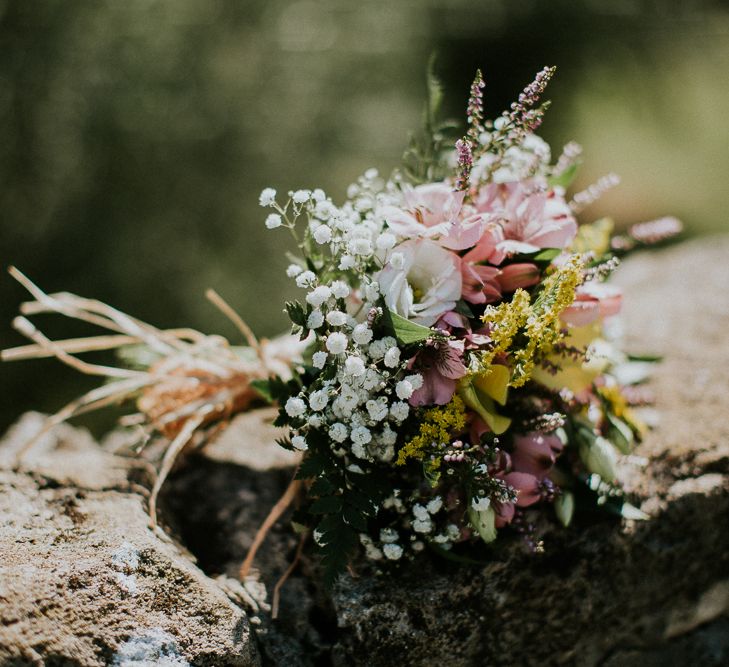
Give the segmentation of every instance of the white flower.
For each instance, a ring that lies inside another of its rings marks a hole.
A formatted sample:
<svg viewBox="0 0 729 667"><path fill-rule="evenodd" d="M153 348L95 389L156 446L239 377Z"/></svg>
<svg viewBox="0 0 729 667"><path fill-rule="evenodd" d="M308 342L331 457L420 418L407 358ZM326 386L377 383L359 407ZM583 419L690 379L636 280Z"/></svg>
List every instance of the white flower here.
<svg viewBox="0 0 729 667"><path fill-rule="evenodd" d="M400 422L404 421L408 417L410 408L408 404L403 402L395 402L390 408L390 415L395 421Z"/></svg>
<svg viewBox="0 0 729 667"><path fill-rule="evenodd" d="M371 357L376 360L382 359L387 351L387 350L396 345L397 340L389 336L375 341L370 344L368 350Z"/></svg>
<svg viewBox="0 0 729 667"><path fill-rule="evenodd" d="M317 414L313 414L308 418L307 422L311 427L316 428L321 427L322 423L322 417Z"/></svg>
<svg viewBox="0 0 729 667"><path fill-rule="evenodd" d="M328 357L328 353L321 351L315 352L312 356L312 362L313 366L321 370L324 366Z"/></svg>
<svg viewBox="0 0 729 667"><path fill-rule="evenodd" d="M413 513L416 519L423 521L430 520L429 512L426 507L418 503L413 506Z"/></svg>
<svg viewBox="0 0 729 667"><path fill-rule="evenodd" d="M304 271L298 264L292 264L287 267L286 273L289 278L294 278L300 275Z"/></svg>
<svg viewBox="0 0 729 667"><path fill-rule="evenodd" d="M413 522L412 525L413 530L418 533L430 533L433 529L433 523L429 517L422 520L419 519Z"/></svg>
<svg viewBox="0 0 729 667"><path fill-rule="evenodd" d="M304 401L300 398L296 397L292 397L287 400L285 407L285 411L290 417L295 418L303 415L306 410L306 405Z"/></svg>
<svg viewBox="0 0 729 667"><path fill-rule="evenodd" d="M373 332L366 323L360 323L355 326L353 330L352 337L355 343L359 345L366 345L372 340L373 336Z"/></svg>
<svg viewBox="0 0 729 667"><path fill-rule="evenodd" d="M390 265L385 266L376 276L388 307L398 314L425 326L430 326L436 322L441 315L453 309L461 295L462 283L459 256L428 239L406 241L398 246L397 250L403 254L404 260L403 266L398 269Z"/></svg>
<svg viewBox="0 0 729 667"><path fill-rule="evenodd" d="M337 280L339 281L334 281L331 285L333 295L337 298L346 298L350 293L350 288L345 282Z"/></svg>
<svg viewBox="0 0 729 667"><path fill-rule="evenodd" d="M348 338L344 333L338 332L334 332L328 336L325 344L328 351L334 354L338 354L342 353L347 349L348 343Z"/></svg>
<svg viewBox="0 0 729 667"><path fill-rule="evenodd" d="M332 233L330 228L326 225L322 224L314 230L313 235L316 242L321 245L325 244L331 241L332 237Z"/></svg>
<svg viewBox="0 0 729 667"><path fill-rule="evenodd" d="M354 356L350 356L345 360L344 373L349 376L358 377L362 376L365 372L366 369L363 361L360 357Z"/></svg>
<svg viewBox="0 0 729 667"><path fill-rule="evenodd" d="M380 295L380 285L376 282L371 282L365 286L365 295L366 299L370 302L376 302Z"/></svg>
<svg viewBox="0 0 729 667"><path fill-rule="evenodd" d="M326 199L326 195L324 191L321 189L317 188L312 192L311 197L314 201L318 203L322 202Z"/></svg>
<svg viewBox="0 0 729 667"><path fill-rule="evenodd" d="M405 259L405 255L401 252L395 252L391 254L389 259L389 263L392 268L396 270L400 270L404 267Z"/></svg>
<svg viewBox="0 0 729 667"><path fill-rule="evenodd" d="M382 444L388 447L394 445L397 440L397 433L390 428L389 425L385 425L381 435L380 436L380 440Z"/></svg>
<svg viewBox="0 0 729 667"><path fill-rule="evenodd" d="M308 446L304 437L299 435L295 435L297 436L292 437L291 442L294 448L301 451L304 451L308 449Z"/></svg>
<svg viewBox="0 0 729 667"><path fill-rule="evenodd" d="M431 514L435 514L442 508L443 504L443 500L441 496L437 496L430 501L426 506L427 511Z"/></svg>
<svg viewBox="0 0 729 667"><path fill-rule="evenodd" d="M392 528L382 528L379 537L381 542L388 544L395 543L400 538L396 530Z"/></svg>
<svg viewBox="0 0 729 667"><path fill-rule="evenodd" d="M321 285L317 287L306 296L306 301L314 307L318 307L325 303L331 296L331 289L327 286Z"/></svg>
<svg viewBox="0 0 729 667"><path fill-rule="evenodd" d="M396 384L395 390L397 395L401 400L405 400L409 399L412 395L414 391L413 385L407 380L402 380Z"/></svg>
<svg viewBox="0 0 729 667"><path fill-rule="evenodd" d="M260 206L265 207L273 205L275 202L276 194L276 190L272 188L265 188L261 193L259 197L259 202Z"/></svg>
<svg viewBox="0 0 729 667"><path fill-rule="evenodd" d="M364 256L372 254L372 245L369 239L358 238L352 240L348 245L349 252L353 255L357 255Z"/></svg>
<svg viewBox="0 0 729 667"><path fill-rule="evenodd" d="M298 190L293 193L292 198L295 204L302 204L308 201L312 193L308 190Z"/></svg>
<svg viewBox="0 0 729 667"><path fill-rule="evenodd" d="M399 364L400 358L400 350L396 347L391 347L386 353L384 357L384 364L389 368L395 368Z"/></svg>
<svg viewBox="0 0 729 667"><path fill-rule="evenodd" d="M347 323L348 319L347 314L337 310L333 310L327 314L326 319L329 324L333 326L342 326Z"/></svg>
<svg viewBox="0 0 729 667"><path fill-rule="evenodd" d="M296 278L296 283L298 287L304 288L309 286L313 284L316 280L316 275L311 271L307 270L299 274Z"/></svg>
<svg viewBox="0 0 729 667"><path fill-rule="evenodd" d="M351 435L351 439L353 443L363 445L369 443L372 439L371 432L367 427L363 426L358 426L352 430Z"/></svg>
<svg viewBox="0 0 729 667"><path fill-rule="evenodd" d="M388 250L394 247L396 242L396 237L392 234L388 232L384 232L377 237L376 243L376 247L380 250Z"/></svg>
<svg viewBox="0 0 729 667"><path fill-rule="evenodd" d="M268 215L265 221L265 227L271 230L280 227L282 224L282 217L278 214L273 213Z"/></svg>
<svg viewBox="0 0 729 667"><path fill-rule="evenodd" d="M402 557L403 553L403 549L400 545L391 543L384 545L382 550L386 558L390 560L398 560Z"/></svg>
<svg viewBox="0 0 729 667"><path fill-rule="evenodd" d="M380 374L376 370L372 368L368 368L366 372L364 380L362 382L362 388L368 392L372 390L381 382L382 378Z"/></svg>
<svg viewBox="0 0 729 667"><path fill-rule="evenodd" d="M388 406L386 402L382 400L373 400L371 399L366 402L365 406L372 420L376 422L379 422L386 418L388 414Z"/></svg>
<svg viewBox="0 0 729 667"><path fill-rule="evenodd" d="M309 404L312 410L316 411L320 411L324 409L328 403L329 398L326 390L318 390L313 392L312 392L309 398Z"/></svg>
<svg viewBox="0 0 729 667"><path fill-rule="evenodd" d="M356 261L353 256L348 254L341 255L340 262L338 268L341 270L347 270L352 268L356 265Z"/></svg>
<svg viewBox="0 0 729 667"><path fill-rule="evenodd" d="M379 173L377 168L372 167L366 170L363 175L366 180L370 180L370 181L375 179L378 177Z"/></svg>
<svg viewBox="0 0 729 667"><path fill-rule="evenodd" d="M368 456L367 452L363 444L359 442L354 442L351 447L352 454L358 458L362 459L366 459Z"/></svg>
<svg viewBox="0 0 729 667"><path fill-rule="evenodd" d="M413 387L416 390L420 389L423 385L423 378L421 374L414 374L405 377L404 379L409 382Z"/></svg>
<svg viewBox="0 0 729 667"><path fill-rule="evenodd" d="M346 440L348 436L348 429L343 423L337 422L332 425L329 429L328 433L330 438L336 442L340 443Z"/></svg>
<svg viewBox="0 0 729 667"><path fill-rule="evenodd" d="M484 511L489 508L491 503L490 498L483 496L485 497L473 498L471 502L472 508L477 511Z"/></svg>
<svg viewBox="0 0 729 667"><path fill-rule="evenodd" d="M310 329L316 329L322 326L324 322L324 316L321 310L316 309L311 312L307 319L307 327Z"/></svg>

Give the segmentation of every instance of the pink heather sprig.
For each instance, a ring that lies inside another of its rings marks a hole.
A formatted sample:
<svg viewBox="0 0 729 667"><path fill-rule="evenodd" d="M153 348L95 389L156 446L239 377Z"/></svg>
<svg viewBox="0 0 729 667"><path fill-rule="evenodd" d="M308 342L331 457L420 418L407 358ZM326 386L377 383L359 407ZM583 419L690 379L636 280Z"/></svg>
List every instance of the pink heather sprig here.
<svg viewBox="0 0 729 667"><path fill-rule="evenodd" d="M478 143L480 135L484 131L483 122L483 90L485 83L481 70L478 69L471 87L467 109L467 120L469 127L467 134L468 139L474 144Z"/></svg>
<svg viewBox="0 0 729 667"><path fill-rule="evenodd" d="M596 201L606 192L616 186L620 183L620 178L617 174L609 173L584 190L575 194L569 205L573 213L578 213Z"/></svg>
<svg viewBox="0 0 729 667"><path fill-rule="evenodd" d="M507 117L515 126L529 132L533 132L541 123L543 116L543 110L538 108L534 108L547 86L556 71L556 67L544 67L536 76L534 80L522 91L517 101L511 104Z"/></svg>
<svg viewBox="0 0 729 667"><path fill-rule="evenodd" d="M577 163L582 154L582 146L576 142L570 140L563 148L562 152L555 165L552 172L554 176L560 176Z"/></svg>
<svg viewBox="0 0 729 667"><path fill-rule="evenodd" d="M472 143L467 137L457 140L455 145L457 157L457 162L458 168L455 189L458 192L468 190L473 163Z"/></svg>
<svg viewBox="0 0 729 667"><path fill-rule="evenodd" d="M628 232L629 236L638 242L645 244L653 244L661 242L679 234L683 228L681 221L674 217L669 216L655 220L636 224L631 226Z"/></svg>

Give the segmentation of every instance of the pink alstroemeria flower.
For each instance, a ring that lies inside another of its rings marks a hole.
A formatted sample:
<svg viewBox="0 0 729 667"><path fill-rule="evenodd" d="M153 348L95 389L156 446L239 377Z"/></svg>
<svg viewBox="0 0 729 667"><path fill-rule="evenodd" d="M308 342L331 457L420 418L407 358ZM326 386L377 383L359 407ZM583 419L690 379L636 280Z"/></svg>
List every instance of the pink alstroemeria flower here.
<svg viewBox="0 0 729 667"><path fill-rule="evenodd" d="M456 381L466 375L467 369L463 362L464 342L460 340L450 340L446 341L438 341L428 345L418 353L411 366L423 376L423 385L413 393L409 401L412 406L434 405L445 405L452 399L456 389Z"/></svg>
<svg viewBox="0 0 729 667"><path fill-rule="evenodd" d="M510 523L513 519L515 512L515 507L526 507L534 504L541 500L541 495L540 480L533 475L527 473L517 472L509 472L501 478L511 487L517 491L517 498L515 503L494 503L494 508L496 513L495 522L496 527L500 528Z"/></svg>
<svg viewBox="0 0 729 667"><path fill-rule="evenodd" d="M539 268L533 263L528 262L526 263L518 263L512 264L502 267L498 275L497 280L502 291L506 293L515 291L516 289L529 287L538 284L541 278Z"/></svg>
<svg viewBox="0 0 729 667"><path fill-rule="evenodd" d="M462 285L462 298L472 304L478 304L491 303L497 301L501 298L501 291L499 281L500 270L496 267L479 265L463 261L461 265Z"/></svg>
<svg viewBox="0 0 729 667"><path fill-rule="evenodd" d="M578 287L576 292L575 301L560 314L560 318L567 324L578 327L584 326L593 322L601 317L608 317L616 314L620 311L622 304L622 293L620 289L614 286L592 280Z"/></svg>
<svg viewBox="0 0 729 667"><path fill-rule="evenodd" d="M523 435L516 435L513 439L513 450L510 455L514 471L521 473L527 473L541 480L549 473L563 447L563 443L557 435L534 432Z"/></svg>

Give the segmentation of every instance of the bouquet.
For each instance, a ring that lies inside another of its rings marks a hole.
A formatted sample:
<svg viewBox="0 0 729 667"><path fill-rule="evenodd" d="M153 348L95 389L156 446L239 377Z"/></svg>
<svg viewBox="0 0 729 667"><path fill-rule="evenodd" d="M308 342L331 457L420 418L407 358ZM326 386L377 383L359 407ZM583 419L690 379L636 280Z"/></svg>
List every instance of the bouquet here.
<svg viewBox="0 0 729 667"><path fill-rule="evenodd" d="M400 170L384 179L372 168L347 190L347 199L338 206L321 189L291 191L283 201L268 187L260 195L268 229L290 231L300 252L286 271L303 295L285 306L295 334L260 342L238 314L214 291L207 297L237 325L248 346L234 346L222 338L187 329L163 331L97 301L66 293L48 295L15 268L10 271L33 296L13 323L33 344L2 352L5 360L53 356L82 372L110 380L71 403L49 419L47 428L84 412L132 399L137 410L123 419L134 453L152 439L164 443L149 511L155 524L157 494L179 455L212 439L233 415L270 401L280 407L276 424L289 429L278 445L303 453L293 482L260 531L241 573L245 574L267 529L296 495L304 495L293 524L305 535L312 534L321 554L325 579L332 582L358 553L380 566L415 559L426 549L451 558L468 558L504 534L519 534L533 550L542 550L542 528L555 520L569 526L576 509L607 509L637 520L645 516L627 501L620 484L622 464L645 429L632 407L646 400L646 393L633 385L645 379L645 359L632 359L620 351L615 317L621 306L621 293L605 281L627 251L669 238L681 230L674 217L636 225L616 236L610 219L578 225L577 215L618 180L611 174L569 200L566 193L580 162L581 148L570 142L554 162L548 145L535 134L548 105L539 101L555 69L546 67L497 120L485 121L482 104L483 79L479 71L469 92L466 134L454 142L437 114L443 92L432 74L422 133L413 137ZM103 335L52 342L25 316L53 311L106 329ZM110 349L118 351L118 365L89 363L76 355Z"/></svg>

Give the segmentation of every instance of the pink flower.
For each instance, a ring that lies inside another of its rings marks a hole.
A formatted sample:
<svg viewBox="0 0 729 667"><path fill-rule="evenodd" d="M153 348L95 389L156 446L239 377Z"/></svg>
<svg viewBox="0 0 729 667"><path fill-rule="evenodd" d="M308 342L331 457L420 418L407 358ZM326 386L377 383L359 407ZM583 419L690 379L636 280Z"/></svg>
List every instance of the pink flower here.
<svg viewBox="0 0 729 667"><path fill-rule="evenodd" d="M608 317L616 314L620 311L622 303L622 294L619 288L605 283L590 281L578 287L576 293L575 301L560 314L560 318L567 324L578 327L584 326L593 322L601 317Z"/></svg>
<svg viewBox="0 0 729 667"><path fill-rule="evenodd" d="M545 192L536 189L536 183L490 184L480 190L476 199L476 209L487 216L489 221L481 238L475 248L463 258L468 262L488 261L496 265L501 264L506 257L514 254L535 252L544 248L565 248L570 244L577 232L577 225L570 209L563 197L552 190Z"/></svg>
<svg viewBox="0 0 729 667"><path fill-rule="evenodd" d="M501 292L498 277L501 272L498 268L490 266L484 266L462 261L461 265L462 285L462 298L470 303L477 304L490 303L501 299Z"/></svg>
<svg viewBox="0 0 729 667"><path fill-rule="evenodd" d="M431 240L421 239L407 241L394 248L393 252L401 253L404 261L400 269L388 264L375 276L388 308L400 315L425 326L431 326L446 312L453 310L461 295L462 285L460 258L454 253L443 248Z"/></svg>
<svg viewBox="0 0 729 667"><path fill-rule="evenodd" d="M541 480L549 473L564 445L559 437L553 434L546 434L533 432L525 435L516 435L513 439L513 450L511 454L511 459L514 470L523 473L527 473Z"/></svg>
<svg viewBox="0 0 729 667"><path fill-rule="evenodd" d="M502 267L497 278L499 284L503 292L512 292L519 288L524 288L532 286L540 282L540 272L537 266L532 263L516 263Z"/></svg>
<svg viewBox="0 0 729 667"><path fill-rule="evenodd" d="M513 519L515 512L515 507L527 507L541 500L541 495L540 480L533 475L527 473L517 472L511 472L501 478L511 487L517 491L517 498L515 503L508 502L502 503L494 503L494 508L496 513L495 524L498 529L510 523Z"/></svg>
<svg viewBox="0 0 729 667"><path fill-rule="evenodd" d="M409 400L410 404L414 406L433 405L444 405L450 401L456 391L456 381L466 375L467 369L462 361L464 349L464 342L451 340L436 342L420 351L415 358L413 366L423 377L423 385L415 391Z"/></svg>

